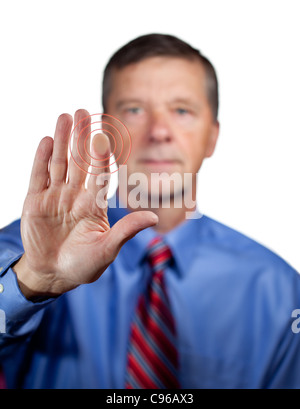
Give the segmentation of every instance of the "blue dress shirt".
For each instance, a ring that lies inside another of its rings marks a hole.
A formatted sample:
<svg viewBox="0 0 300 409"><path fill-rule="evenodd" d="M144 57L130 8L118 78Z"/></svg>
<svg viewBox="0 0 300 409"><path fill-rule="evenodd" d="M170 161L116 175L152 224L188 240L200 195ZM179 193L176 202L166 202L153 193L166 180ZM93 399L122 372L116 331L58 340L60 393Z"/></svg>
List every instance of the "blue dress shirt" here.
<svg viewBox="0 0 300 409"><path fill-rule="evenodd" d="M208 217L204 216L186 221L164 236L173 253L176 263L165 272L166 284L177 328L180 363L180 381L182 388L300 388L300 335L292 331L292 311L300 308L300 275L279 257L258 243ZM152 228L144 230L124 245L115 261L95 283L84 285L55 299L34 303L25 299L19 289L16 278L11 266L23 253L20 231L20 222L16 221L0 232L0 282L2 290L0 294L0 309L6 314L5 333L0 333L0 363L3 367L9 388L124 388L126 365L126 352L131 320L139 295L145 288L150 272L144 259L147 245L156 234ZM126 209L110 208L108 213L111 226L126 213Z"/></svg>

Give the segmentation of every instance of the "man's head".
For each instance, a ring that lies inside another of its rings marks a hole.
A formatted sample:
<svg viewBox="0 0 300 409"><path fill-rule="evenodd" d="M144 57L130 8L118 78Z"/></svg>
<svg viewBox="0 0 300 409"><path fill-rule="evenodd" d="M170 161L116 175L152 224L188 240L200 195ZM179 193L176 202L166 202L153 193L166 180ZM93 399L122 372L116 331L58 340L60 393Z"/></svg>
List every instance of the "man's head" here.
<svg viewBox="0 0 300 409"><path fill-rule="evenodd" d="M127 163L128 175L138 172L144 173L149 179L152 173L163 172L170 174L176 172L183 176L186 172L195 175L194 180L204 158L211 156L214 150L218 135L219 127L217 118L218 112L218 84L215 71L211 63L200 52L181 40L169 35L152 34L137 38L123 47L112 56L105 69L103 83L103 104L104 112L120 119L127 127L132 137L132 150ZM114 156L120 155L119 164L124 159L118 145Z"/></svg>
<svg viewBox="0 0 300 409"><path fill-rule="evenodd" d="M118 50L110 59L105 68L103 77L102 98L102 104L105 113L107 110L107 104L112 85L112 73L122 69L129 65L134 64L151 57L174 57L181 58L192 61L199 61L205 70L205 85L207 96L213 115L215 121L217 121L219 104L218 89L218 82L216 73L214 68L210 61L197 50L178 38L170 35L160 34L149 34L137 38L131 41Z"/></svg>

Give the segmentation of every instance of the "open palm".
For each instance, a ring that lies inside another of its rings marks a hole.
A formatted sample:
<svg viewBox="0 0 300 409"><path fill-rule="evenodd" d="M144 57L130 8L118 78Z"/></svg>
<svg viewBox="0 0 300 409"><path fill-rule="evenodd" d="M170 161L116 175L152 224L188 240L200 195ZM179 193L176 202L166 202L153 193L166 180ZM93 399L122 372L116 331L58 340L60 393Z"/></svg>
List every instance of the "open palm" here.
<svg viewBox="0 0 300 409"><path fill-rule="evenodd" d="M87 181L87 172L77 165L78 161L86 158L78 158L76 146L84 143L86 135L90 134L90 117L88 111L80 110L75 113L76 131L74 137L74 150L72 154L76 162L71 158L68 162L68 145L73 121L71 115L63 114L58 118L54 139L46 137L41 141L36 153L28 192L24 205L21 220L21 233L25 253L15 267L21 289L28 298L35 295L58 295L70 290L81 284L96 281L115 258L123 244L141 230L157 224L157 217L151 212L146 211L130 213L110 228L107 216L107 207L99 207L96 202L97 193L103 186L97 184L97 175L90 176ZM105 135L97 134L93 141L93 156L100 159L109 156L109 141ZM109 162L106 168L98 172L109 172Z"/></svg>

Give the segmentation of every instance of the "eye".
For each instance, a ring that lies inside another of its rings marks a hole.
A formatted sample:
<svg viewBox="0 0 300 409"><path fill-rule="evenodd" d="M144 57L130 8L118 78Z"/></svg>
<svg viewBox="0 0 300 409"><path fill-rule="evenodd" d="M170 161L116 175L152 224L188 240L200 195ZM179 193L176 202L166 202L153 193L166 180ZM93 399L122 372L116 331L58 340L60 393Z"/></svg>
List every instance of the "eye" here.
<svg viewBox="0 0 300 409"><path fill-rule="evenodd" d="M137 114L141 112L141 108L139 107L130 107L126 109L127 112L133 114Z"/></svg>
<svg viewBox="0 0 300 409"><path fill-rule="evenodd" d="M183 116L189 113L190 112L186 109L182 108L176 108L176 113L177 113L182 116Z"/></svg>

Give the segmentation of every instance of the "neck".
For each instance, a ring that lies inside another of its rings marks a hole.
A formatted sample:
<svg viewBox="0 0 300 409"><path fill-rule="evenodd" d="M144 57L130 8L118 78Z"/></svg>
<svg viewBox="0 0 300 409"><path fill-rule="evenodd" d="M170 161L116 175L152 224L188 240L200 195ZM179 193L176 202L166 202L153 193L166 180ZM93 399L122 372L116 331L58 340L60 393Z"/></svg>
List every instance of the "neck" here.
<svg viewBox="0 0 300 409"><path fill-rule="evenodd" d="M166 206L159 200L155 207L141 205L132 207L130 201L127 196L122 197L122 189L117 189L117 194L122 203L126 205L127 209L131 211L135 211L150 210L158 216L159 220L158 224L153 228L158 232L163 234L169 232L187 219L187 214L188 214L196 210L196 190L197 189L193 188L189 196L190 198L188 202L184 199L183 194L181 194L180 207L178 204L178 199L170 198L170 202L168 202L168 206ZM148 202L147 200L147 205L151 202L150 198Z"/></svg>
<svg viewBox="0 0 300 409"><path fill-rule="evenodd" d="M158 216L159 220L158 224L153 228L158 232L163 234L168 232L170 231L186 220L186 213L192 211L192 209L184 210L186 209L170 208L160 208L156 209L149 209L152 211Z"/></svg>

